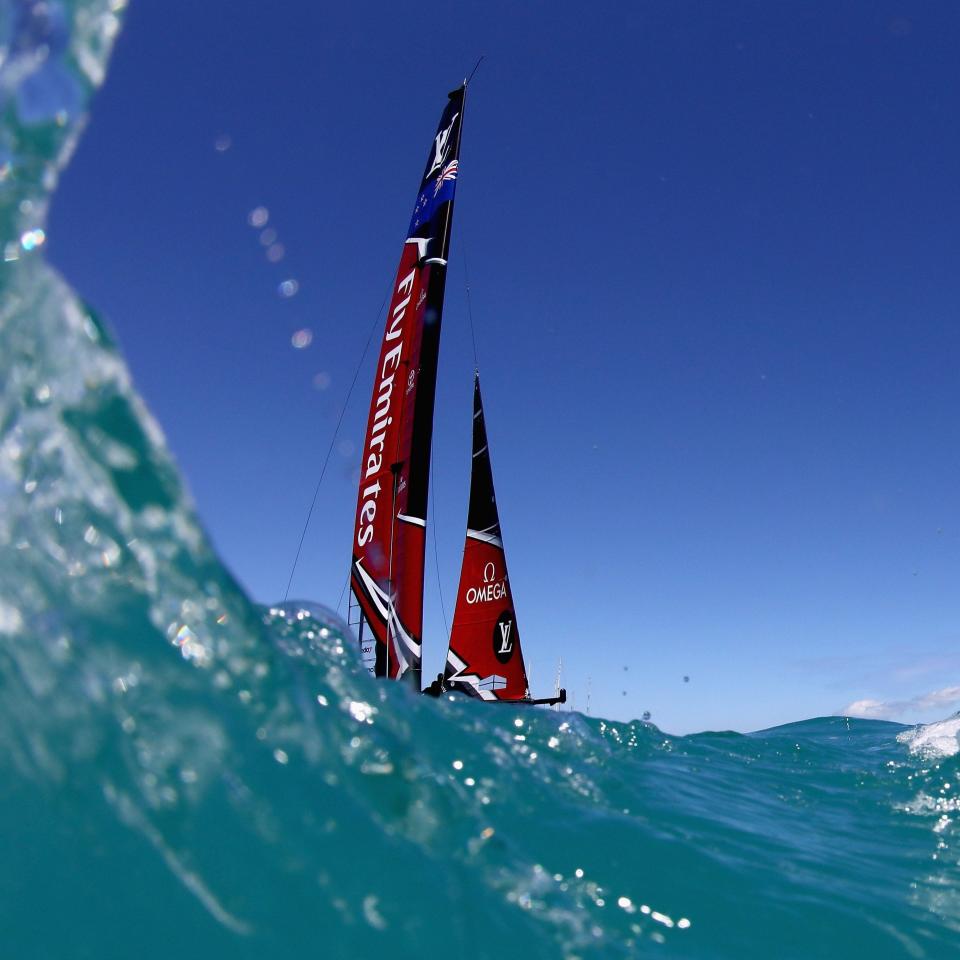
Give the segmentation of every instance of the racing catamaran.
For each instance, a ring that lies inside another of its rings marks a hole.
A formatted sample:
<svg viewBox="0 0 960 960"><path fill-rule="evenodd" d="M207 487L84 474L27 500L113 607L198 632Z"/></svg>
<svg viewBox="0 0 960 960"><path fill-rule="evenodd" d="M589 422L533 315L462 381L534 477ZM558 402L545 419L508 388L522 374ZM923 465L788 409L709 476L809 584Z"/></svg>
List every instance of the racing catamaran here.
<svg viewBox="0 0 960 960"><path fill-rule="evenodd" d="M362 455L351 569L350 623L357 628L363 662L373 676L408 680L421 689L424 568L431 444L441 321L467 82L450 93L428 155L393 288L376 371ZM538 701L530 697L504 555L477 376L474 395L474 449L467 537L456 610L444 672L427 691L458 690L483 700L534 703L565 702L565 691Z"/></svg>

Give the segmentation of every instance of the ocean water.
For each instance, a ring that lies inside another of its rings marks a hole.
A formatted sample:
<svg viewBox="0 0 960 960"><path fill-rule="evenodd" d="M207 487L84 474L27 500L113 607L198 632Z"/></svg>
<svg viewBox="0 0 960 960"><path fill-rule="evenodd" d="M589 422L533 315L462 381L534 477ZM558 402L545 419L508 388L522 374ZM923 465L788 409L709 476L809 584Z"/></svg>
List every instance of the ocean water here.
<svg viewBox="0 0 960 960"><path fill-rule="evenodd" d="M45 209L103 72L122 9L119 0L6 2L0 4L0 244L4 249L0 294L0 956L13 958L420 957L441 952L469 958L947 958L960 956L960 872L956 821L960 807L960 716L917 729L876 721L821 718L748 735L718 732L675 737L645 722L620 723L568 713L423 698L365 675L343 622L322 606L299 602L264 610L249 601L211 550L154 421L138 397L106 328L43 259Z"/></svg>

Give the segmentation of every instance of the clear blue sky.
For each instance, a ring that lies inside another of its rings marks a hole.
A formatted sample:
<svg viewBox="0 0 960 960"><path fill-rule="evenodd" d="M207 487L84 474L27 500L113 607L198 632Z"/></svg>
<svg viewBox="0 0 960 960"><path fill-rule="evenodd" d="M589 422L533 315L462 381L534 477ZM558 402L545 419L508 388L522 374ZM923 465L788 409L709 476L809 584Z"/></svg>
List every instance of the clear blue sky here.
<svg viewBox="0 0 960 960"><path fill-rule="evenodd" d="M648 710L663 729L755 728L831 712L869 698L876 714L905 719L949 712L949 692L924 714L920 697L960 684L960 387L959 5L951 2L831 2L481 3L431 6L221 1L175 5L133 1L88 129L53 201L49 257L115 330L140 390L161 423L221 555L257 601L281 598L307 507L350 380L395 268L428 143L448 91L485 55L467 106L441 358L434 477L439 577L449 616L459 573L469 476L472 367L464 275L466 253L498 498L520 627L537 695L550 692L559 655L577 707L607 716L626 719ZM292 594L336 605L347 576L359 454L375 358L369 354L314 513ZM446 644L430 543L424 675L440 669ZM285 256L272 263L248 215L263 205ZM291 337L305 328L313 342L295 350ZM285 279L297 280L296 296L277 293Z"/></svg>

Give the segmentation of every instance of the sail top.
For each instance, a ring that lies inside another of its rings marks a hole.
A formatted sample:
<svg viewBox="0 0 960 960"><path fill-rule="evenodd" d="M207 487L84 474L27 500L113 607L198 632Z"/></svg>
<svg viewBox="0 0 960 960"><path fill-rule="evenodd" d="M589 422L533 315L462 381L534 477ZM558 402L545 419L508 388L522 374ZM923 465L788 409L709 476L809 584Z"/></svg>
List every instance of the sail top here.
<svg viewBox="0 0 960 960"><path fill-rule="evenodd" d="M460 140L465 92L465 85L448 93L448 103L442 114L431 150L429 151L407 237L428 237L440 244L428 251L428 255L439 257L446 260L449 242L448 217L436 217L443 204L453 202L458 171Z"/></svg>
<svg viewBox="0 0 960 960"><path fill-rule="evenodd" d="M480 390L479 373L475 372L474 382L472 465L470 495L468 511L468 536L473 535L475 539L486 537L502 549L502 539L493 483L492 470Z"/></svg>

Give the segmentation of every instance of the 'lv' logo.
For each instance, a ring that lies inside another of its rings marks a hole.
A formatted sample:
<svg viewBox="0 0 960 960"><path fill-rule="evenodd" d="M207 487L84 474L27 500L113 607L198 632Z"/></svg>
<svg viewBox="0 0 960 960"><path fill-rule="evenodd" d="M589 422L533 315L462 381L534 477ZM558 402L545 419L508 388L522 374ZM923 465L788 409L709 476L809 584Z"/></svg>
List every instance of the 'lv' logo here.
<svg viewBox="0 0 960 960"><path fill-rule="evenodd" d="M501 645L498 653L503 654L509 654L512 650L512 645L510 641L510 637L512 625L512 621L506 621L498 624L501 635Z"/></svg>
<svg viewBox="0 0 960 960"><path fill-rule="evenodd" d="M455 114L448 127L437 134L434 146L435 152L433 162L427 175L429 177L445 160L450 145L449 141L450 135L459 113Z"/></svg>

